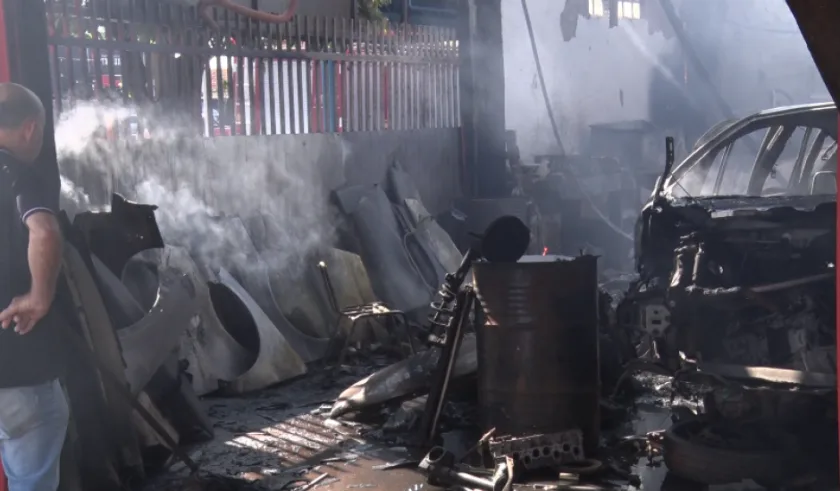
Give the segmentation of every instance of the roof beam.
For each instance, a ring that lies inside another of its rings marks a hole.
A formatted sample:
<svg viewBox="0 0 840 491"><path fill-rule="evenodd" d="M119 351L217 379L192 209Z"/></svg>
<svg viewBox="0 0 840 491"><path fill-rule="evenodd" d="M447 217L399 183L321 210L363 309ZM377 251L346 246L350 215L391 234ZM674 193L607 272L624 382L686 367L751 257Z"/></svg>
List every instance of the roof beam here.
<svg viewBox="0 0 840 491"><path fill-rule="evenodd" d="M820 73L835 103L840 104L840 0L786 0L795 18Z"/></svg>

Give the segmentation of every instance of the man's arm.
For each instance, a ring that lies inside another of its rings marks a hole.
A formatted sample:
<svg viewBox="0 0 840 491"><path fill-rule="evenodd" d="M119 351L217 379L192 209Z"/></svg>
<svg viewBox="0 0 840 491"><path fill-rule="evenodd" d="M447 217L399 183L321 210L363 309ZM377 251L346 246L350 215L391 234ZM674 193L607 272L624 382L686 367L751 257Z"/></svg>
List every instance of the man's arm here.
<svg viewBox="0 0 840 491"><path fill-rule="evenodd" d="M59 207L57 194L54 196L48 192L49 187L44 185L35 169L28 168L19 177L14 186L18 210L22 221L28 229L29 235L27 258L31 276L30 290L22 296L14 298L9 306L0 313L0 327L7 328L14 324L16 333L26 334L47 314L54 299L57 281L62 262L62 237L56 214Z"/></svg>
<svg viewBox="0 0 840 491"><path fill-rule="evenodd" d="M52 303L62 262L62 237L58 222L51 210L33 209L28 215L24 215L24 222L29 230L28 261L31 274L31 284L30 293L38 302L44 302L48 306Z"/></svg>

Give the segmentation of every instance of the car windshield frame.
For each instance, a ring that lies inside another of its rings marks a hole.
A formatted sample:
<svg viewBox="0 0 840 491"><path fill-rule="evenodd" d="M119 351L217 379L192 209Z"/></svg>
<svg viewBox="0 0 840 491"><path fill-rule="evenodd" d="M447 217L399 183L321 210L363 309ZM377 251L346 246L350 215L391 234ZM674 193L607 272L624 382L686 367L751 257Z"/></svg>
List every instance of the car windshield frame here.
<svg viewBox="0 0 840 491"><path fill-rule="evenodd" d="M673 199L680 198L676 194L689 194L680 184L680 180L696 166L705 163L713 153L715 157L721 152L726 152L728 147L735 141L761 129L774 130L781 128L802 126L818 129L826 133L837 142L837 126L838 110L834 103L819 103L775 109L758 113L727 124L701 145L697 147L665 177L665 182L662 188L664 196ZM746 194L729 195L700 193L690 195L697 198L710 198L728 196L759 197ZM765 142L756 140L755 144L760 150ZM700 138L707 138L714 127ZM758 153L756 160L760 158Z"/></svg>

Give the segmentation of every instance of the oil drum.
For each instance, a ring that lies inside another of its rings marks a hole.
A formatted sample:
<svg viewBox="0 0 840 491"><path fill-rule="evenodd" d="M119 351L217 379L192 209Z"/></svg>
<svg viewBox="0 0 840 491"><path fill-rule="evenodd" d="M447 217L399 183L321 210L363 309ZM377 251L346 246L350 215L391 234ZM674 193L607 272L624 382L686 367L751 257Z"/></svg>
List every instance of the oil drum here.
<svg viewBox="0 0 840 491"><path fill-rule="evenodd" d="M599 403L600 389L598 334L598 309L597 256L584 255L572 258L553 256L526 256L516 263L476 262L473 267L474 281L484 315L477 329L480 415L485 430L496 428L495 436L523 436L554 433L576 429L583 431L585 452L592 452L597 448L600 431Z"/></svg>

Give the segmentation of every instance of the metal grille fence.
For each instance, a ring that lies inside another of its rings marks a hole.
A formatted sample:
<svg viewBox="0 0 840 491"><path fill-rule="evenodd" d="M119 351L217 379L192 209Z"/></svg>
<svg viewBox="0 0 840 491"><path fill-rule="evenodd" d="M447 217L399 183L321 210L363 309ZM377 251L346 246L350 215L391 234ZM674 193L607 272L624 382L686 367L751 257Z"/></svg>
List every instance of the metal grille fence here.
<svg viewBox="0 0 840 491"><path fill-rule="evenodd" d="M205 136L320 133L358 131L407 130L459 126L458 73L458 44L453 29L377 23L361 20L298 16L287 24L260 24L230 12L213 12L217 29L201 22L195 9L156 0L46 0L55 110L58 115L82 101L112 101L128 107L146 106L200 116ZM143 132L143 122L137 117L131 131Z"/></svg>

